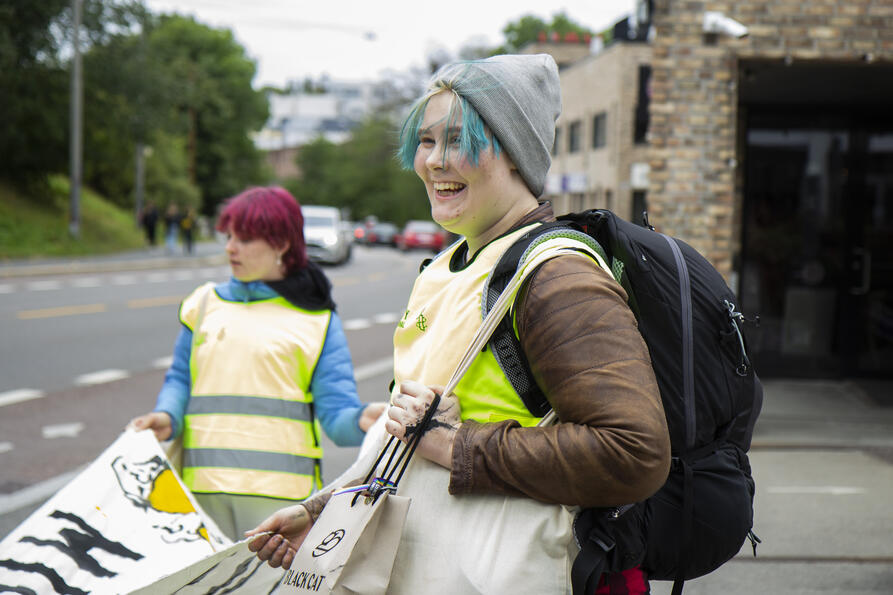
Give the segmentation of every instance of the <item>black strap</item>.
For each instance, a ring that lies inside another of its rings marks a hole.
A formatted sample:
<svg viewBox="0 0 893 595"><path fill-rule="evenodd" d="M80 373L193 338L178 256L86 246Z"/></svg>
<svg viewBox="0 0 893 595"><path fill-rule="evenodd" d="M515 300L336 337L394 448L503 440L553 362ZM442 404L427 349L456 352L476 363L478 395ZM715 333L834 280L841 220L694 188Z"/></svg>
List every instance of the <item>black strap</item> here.
<svg viewBox="0 0 893 595"><path fill-rule="evenodd" d="M680 309L680 321L682 341L682 355L683 391L685 414L685 452L678 462L683 468L683 505L682 528L679 555L677 562L676 574L671 595L681 595L685 578L685 574L689 563L693 520L693 470L687 456L693 448L696 437L696 427L694 381L693 333L691 284L686 261L674 239L664 234L660 234L668 242L676 262L679 281Z"/></svg>
<svg viewBox="0 0 893 595"><path fill-rule="evenodd" d="M591 595L595 593L601 576L607 569L607 557L615 544L611 538L593 529L589 530L585 540L581 541L581 548L573 563L571 571L572 595Z"/></svg>
<svg viewBox="0 0 893 595"><path fill-rule="evenodd" d="M401 442L395 436L391 436L364 479L363 484L369 484L383 458L390 452L387 462L381 472L380 476L376 478L391 484L392 489L396 489L421 439L428 429L442 396L437 393L426 411L415 432L400 449ZM362 492L357 492L352 501L354 505ZM377 498L379 491L373 491L372 495ZM399 468L399 472L396 478L392 480L394 474ZM395 462L394 458L399 451L399 455Z"/></svg>

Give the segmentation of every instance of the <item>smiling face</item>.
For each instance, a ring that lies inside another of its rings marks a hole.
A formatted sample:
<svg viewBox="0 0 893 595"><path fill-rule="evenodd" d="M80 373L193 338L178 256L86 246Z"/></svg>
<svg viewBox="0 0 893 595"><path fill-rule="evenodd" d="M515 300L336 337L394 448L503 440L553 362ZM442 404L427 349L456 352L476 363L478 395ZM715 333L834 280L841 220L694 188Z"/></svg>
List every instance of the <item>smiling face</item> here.
<svg viewBox="0 0 893 595"><path fill-rule="evenodd" d="M230 228L226 245L226 252L229 259L233 277L243 282L258 281L276 281L284 278L284 268L279 259L285 249L277 249L261 238L257 238L250 240L243 240Z"/></svg>
<svg viewBox="0 0 893 595"><path fill-rule="evenodd" d="M433 219L450 231L465 236L471 253L510 229L515 222L537 205L536 200L527 188L505 151L494 154L492 144L480 154L476 165L457 149L462 116L450 118L450 110L455 97L451 92L443 91L432 96L428 101L419 130L419 141L413 164L415 171L424 183L429 197Z"/></svg>

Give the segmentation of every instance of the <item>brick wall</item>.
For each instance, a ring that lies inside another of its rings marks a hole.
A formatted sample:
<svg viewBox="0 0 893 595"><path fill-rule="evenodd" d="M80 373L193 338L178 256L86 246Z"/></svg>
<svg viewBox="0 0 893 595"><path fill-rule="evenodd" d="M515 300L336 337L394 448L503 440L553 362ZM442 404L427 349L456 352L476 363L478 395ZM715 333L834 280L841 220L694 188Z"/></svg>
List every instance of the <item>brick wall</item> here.
<svg viewBox="0 0 893 595"><path fill-rule="evenodd" d="M737 94L738 62L743 59L815 60L860 63L867 61L893 61L893 0L723 0L713 1L655 0L653 22L655 27L651 97L649 205L653 221L659 223L661 230L684 239L708 257L727 278L732 274L733 255L739 251L741 188ZM739 39L721 35L705 35L702 30L704 11L718 11L749 27L749 36Z"/></svg>

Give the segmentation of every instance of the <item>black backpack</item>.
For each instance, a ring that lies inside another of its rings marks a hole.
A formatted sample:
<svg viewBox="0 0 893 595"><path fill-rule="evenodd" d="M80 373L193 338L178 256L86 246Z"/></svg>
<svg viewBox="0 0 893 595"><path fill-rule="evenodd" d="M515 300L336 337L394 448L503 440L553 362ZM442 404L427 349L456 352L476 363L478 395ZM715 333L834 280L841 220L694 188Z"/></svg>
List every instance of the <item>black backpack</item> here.
<svg viewBox="0 0 893 595"><path fill-rule="evenodd" d="M713 266L692 247L679 240L623 220L605 209L560 216L558 222L541 224L524 235L500 258L487 283L485 307L489 311L528 249L549 237L575 235L597 249L629 296L628 301L650 353L670 431L673 459L665 486L647 500L611 509L584 509L575 520L573 533L581 550L571 570L574 595L593 594L602 572L617 572L640 564L650 579L674 580L673 594L681 593L684 580L706 575L734 556L749 537L755 552L758 539L752 532L754 484L747 455L754 427L762 405L762 387L748 359L743 329L745 318L738 310L736 297ZM532 377L508 313L488 343L501 367L531 413L540 417L552 409Z"/></svg>

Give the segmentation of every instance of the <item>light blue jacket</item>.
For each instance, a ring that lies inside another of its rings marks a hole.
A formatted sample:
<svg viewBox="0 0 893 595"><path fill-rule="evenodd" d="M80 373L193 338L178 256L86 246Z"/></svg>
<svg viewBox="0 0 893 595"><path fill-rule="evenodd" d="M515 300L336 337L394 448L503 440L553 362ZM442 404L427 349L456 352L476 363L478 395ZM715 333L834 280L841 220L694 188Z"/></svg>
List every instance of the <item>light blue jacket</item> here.
<svg viewBox="0 0 893 595"><path fill-rule="evenodd" d="M338 446L355 446L361 444L364 434L357 423L366 405L360 402L357 392L351 357L340 319L333 311L323 348L310 385L316 414L326 435ZM182 432L184 418L190 395L191 377L189 367L192 333L188 327L182 325L174 346L173 360L158 396L155 411L168 413L172 421L174 438ZM219 284L214 288L220 297L226 300L248 302L277 297L277 293L262 281L244 282L232 278L227 282Z"/></svg>

